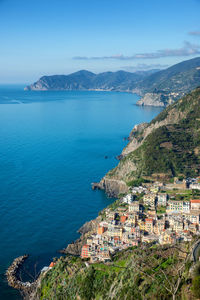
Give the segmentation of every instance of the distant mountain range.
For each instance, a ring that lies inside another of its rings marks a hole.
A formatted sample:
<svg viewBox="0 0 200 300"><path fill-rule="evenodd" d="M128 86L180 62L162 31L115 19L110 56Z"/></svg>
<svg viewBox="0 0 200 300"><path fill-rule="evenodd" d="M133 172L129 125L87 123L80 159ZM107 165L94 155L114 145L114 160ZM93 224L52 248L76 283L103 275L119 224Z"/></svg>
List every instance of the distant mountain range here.
<svg viewBox="0 0 200 300"><path fill-rule="evenodd" d="M172 103L181 97L186 93L200 86L200 57L185 61L163 70L155 70L136 72L133 73L124 71L110 72L106 72L98 74L83 70L67 75L63 75L43 76L36 82L26 87L25 90L94 90L117 91L123 91L137 93L143 96L138 102L138 105L143 105L166 106Z"/></svg>
<svg viewBox="0 0 200 300"><path fill-rule="evenodd" d="M140 82L146 77L158 71L159 70L154 70L138 72L133 73L124 71L110 72L106 72L98 74L95 74L86 70L82 70L68 75L61 75L45 76L41 77L38 81L24 89L29 90L97 90L120 91L127 91L131 92L136 86Z"/></svg>

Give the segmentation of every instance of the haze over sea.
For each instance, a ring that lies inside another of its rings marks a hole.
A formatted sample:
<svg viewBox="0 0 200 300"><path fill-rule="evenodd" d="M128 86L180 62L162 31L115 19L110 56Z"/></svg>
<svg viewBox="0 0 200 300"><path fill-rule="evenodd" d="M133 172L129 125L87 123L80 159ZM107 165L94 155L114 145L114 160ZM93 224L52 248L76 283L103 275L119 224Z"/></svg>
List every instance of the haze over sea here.
<svg viewBox="0 0 200 300"><path fill-rule="evenodd" d="M23 92L23 86L0 86L0 93L0 245L0 299L5 300L21 299L19 293L7 286L4 274L7 268L14 258L27 253L31 255L26 265L28 269L33 263L38 262L37 270L50 263L52 257L58 255L56 251L63 248L70 242L78 237L77 231L82 224L96 217L99 211L111 203L112 199L108 199L103 191L91 191L91 182L100 180L105 173L117 164L116 157L127 143L122 139L127 136L135 124L149 121L160 112L161 108L141 107L134 105L139 97L133 94L112 92L63 91L31 92Z"/></svg>

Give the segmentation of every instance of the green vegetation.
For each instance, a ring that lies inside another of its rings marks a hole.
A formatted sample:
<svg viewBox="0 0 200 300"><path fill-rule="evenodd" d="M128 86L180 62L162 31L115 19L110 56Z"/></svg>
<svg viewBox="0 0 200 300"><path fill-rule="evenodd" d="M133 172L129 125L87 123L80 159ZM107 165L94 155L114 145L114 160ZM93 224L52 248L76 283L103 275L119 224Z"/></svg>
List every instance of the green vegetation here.
<svg viewBox="0 0 200 300"><path fill-rule="evenodd" d="M162 214L166 213L166 207L161 207L163 206L157 208L157 214Z"/></svg>
<svg viewBox="0 0 200 300"><path fill-rule="evenodd" d="M171 199L183 201L188 201L192 199L199 199L200 197L200 190L193 190L189 189L183 190L177 189L167 190L168 189L161 191L169 194Z"/></svg>
<svg viewBox="0 0 200 300"><path fill-rule="evenodd" d="M138 86L145 92L161 92L165 94L172 92L186 93L198 87L200 80L200 70L196 68L200 66L200 58L198 57L193 59L185 61L175 65L165 70L158 72L147 77Z"/></svg>
<svg viewBox="0 0 200 300"><path fill-rule="evenodd" d="M188 258L191 249L189 243L184 243L176 247L172 246L162 246L149 244L145 247L133 247L117 253L113 258L112 262L106 264L100 263L96 263L86 266L84 262L80 258L62 257L58 260L57 264L42 278L41 285L38 291L38 296L40 300L61 299L67 299L71 300L80 299L86 300L99 299L103 300L114 299L125 299L130 300L147 299L172 299L173 294L176 299L181 299L186 285L187 287L187 293L184 298L189 300L192 294L197 298L200 292L199 283L199 275L195 273L193 279L189 271L192 264ZM176 285L178 288L176 292Z"/></svg>
<svg viewBox="0 0 200 300"><path fill-rule="evenodd" d="M126 203L122 203L121 204L120 199L115 200L114 202L107 206L107 208L108 208L112 211L114 211L118 208L127 208L128 204ZM99 216L103 217L102 218L102 220L104 220L106 216L105 211L105 209L103 209L103 210L99 212Z"/></svg>
<svg viewBox="0 0 200 300"><path fill-rule="evenodd" d="M195 276L192 282L192 290L195 297L200 298L200 287L199 289L200 285L200 275L196 276Z"/></svg>
<svg viewBox="0 0 200 300"><path fill-rule="evenodd" d="M133 73L124 71L110 72L106 72L95 74L86 70L82 70L68 75L62 75L44 76L40 78L37 82L27 87L28 90L32 90L33 88L38 89L38 86L43 87L50 90L75 90L92 89L125 90L136 87L137 83L150 74L148 71L139 74L137 73Z"/></svg>
<svg viewBox="0 0 200 300"><path fill-rule="evenodd" d="M132 180L128 182L127 183L128 186L131 187L138 187L142 185L142 183L146 183L150 182L150 181L143 178L137 178L139 179Z"/></svg>
<svg viewBox="0 0 200 300"><path fill-rule="evenodd" d="M195 198L199 198L200 196L200 190L192 190L192 196L195 200Z"/></svg>
<svg viewBox="0 0 200 300"><path fill-rule="evenodd" d="M114 211L115 210L120 206L120 200L119 199L115 201L106 208L108 208Z"/></svg>

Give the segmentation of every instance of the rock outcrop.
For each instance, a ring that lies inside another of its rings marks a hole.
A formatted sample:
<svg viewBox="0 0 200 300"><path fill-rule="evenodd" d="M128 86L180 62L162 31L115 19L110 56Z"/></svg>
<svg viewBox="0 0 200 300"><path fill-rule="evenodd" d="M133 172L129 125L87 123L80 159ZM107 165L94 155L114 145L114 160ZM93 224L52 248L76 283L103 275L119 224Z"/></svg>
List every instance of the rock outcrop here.
<svg viewBox="0 0 200 300"><path fill-rule="evenodd" d="M83 245L86 244L87 237L96 232L98 224L101 222L101 217L98 217L95 219L85 223L78 231L80 234L81 232L81 237L74 242L68 245L66 249L62 250L62 253L66 253L74 255L79 255L81 254L81 250Z"/></svg>
<svg viewBox="0 0 200 300"><path fill-rule="evenodd" d="M174 102L170 97L170 96L162 94L163 93L146 93L138 102L137 100L137 105L148 106L159 106L164 107L168 105L173 103Z"/></svg>
<svg viewBox="0 0 200 300"><path fill-rule="evenodd" d="M105 191L109 197L116 197L120 194L123 194L128 192L128 188L125 182L121 180L115 179L111 179L105 176L99 183L94 183L93 185L93 189L98 189L105 190Z"/></svg>

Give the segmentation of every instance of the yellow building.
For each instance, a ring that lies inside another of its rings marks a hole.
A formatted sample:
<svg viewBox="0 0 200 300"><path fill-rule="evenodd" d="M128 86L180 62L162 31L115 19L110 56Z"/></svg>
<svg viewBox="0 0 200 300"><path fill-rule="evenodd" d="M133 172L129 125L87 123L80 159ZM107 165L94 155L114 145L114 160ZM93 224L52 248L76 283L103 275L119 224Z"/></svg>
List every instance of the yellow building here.
<svg viewBox="0 0 200 300"><path fill-rule="evenodd" d="M167 211L170 212L178 212L176 213L181 212L183 211L183 201L169 200L168 202L168 206Z"/></svg>
<svg viewBox="0 0 200 300"><path fill-rule="evenodd" d="M151 193L150 195L150 193L145 195L144 194L143 201L144 205L150 206L154 208L155 208L155 206L156 194Z"/></svg>
<svg viewBox="0 0 200 300"><path fill-rule="evenodd" d="M138 225L141 231L145 231L145 222L141 220L138 220Z"/></svg>

